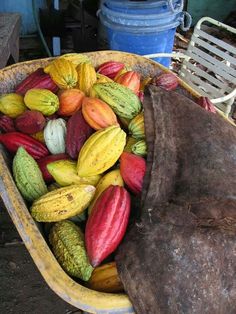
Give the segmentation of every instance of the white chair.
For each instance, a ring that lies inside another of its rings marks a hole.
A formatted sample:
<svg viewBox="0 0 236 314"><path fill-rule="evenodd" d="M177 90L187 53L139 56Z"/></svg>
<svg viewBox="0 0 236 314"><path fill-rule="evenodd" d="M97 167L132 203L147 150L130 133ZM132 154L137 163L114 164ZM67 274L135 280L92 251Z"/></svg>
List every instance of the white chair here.
<svg viewBox="0 0 236 314"><path fill-rule="evenodd" d="M183 59L180 70L178 74L181 78L199 93L210 98L213 104L219 109L228 117L231 111L236 95L236 47L218 38L206 32L211 29L202 23L206 22L230 32L236 35L236 29L211 18L207 17L202 17L195 26L192 36L187 49L185 53L173 53L169 54L165 53L158 53L144 56L148 58L169 57Z"/></svg>

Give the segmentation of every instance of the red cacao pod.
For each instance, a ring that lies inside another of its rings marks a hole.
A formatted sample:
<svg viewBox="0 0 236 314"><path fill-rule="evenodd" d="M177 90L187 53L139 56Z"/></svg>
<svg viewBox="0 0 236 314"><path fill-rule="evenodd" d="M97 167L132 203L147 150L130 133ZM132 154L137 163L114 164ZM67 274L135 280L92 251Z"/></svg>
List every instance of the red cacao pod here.
<svg viewBox="0 0 236 314"><path fill-rule="evenodd" d="M91 264L94 267L98 266L101 262L117 248L123 238L127 228L130 212L130 196L124 187L110 185L105 191L104 191L97 200L93 208L93 210L87 222L85 232L85 241L87 253Z"/></svg>
<svg viewBox="0 0 236 314"><path fill-rule="evenodd" d="M168 91L174 90L178 87L179 83L178 79L176 75L172 73L164 73L159 76L154 78L152 83L155 85L160 87Z"/></svg>
<svg viewBox="0 0 236 314"><path fill-rule="evenodd" d="M67 125L66 144L66 151L69 156L73 159L77 159L79 152L82 147L84 143L93 132L93 130L90 125L86 122L84 118L81 110L79 110L72 115L68 121Z"/></svg>
<svg viewBox="0 0 236 314"><path fill-rule="evenodd" d="M120 75L116 80L116 82L122 85L127 87L132 90L135 94L138 94L140 87L140 74L135 71L129 71Z"/></svg>
<svg viewBox="0 0 236 314"><path fill-rule="evenodd" d="M35 159L39 159L48 155L49 151L48 150L44 144L28 135L18 132L10 132L12 133L0 134L0 143L2 143L10 153L15 153L20 146L24 147L25 150Z"/></svg>
<svg viewBox="0 0 236 314"><path fill-rule="evenodd" d="M27 111L22 114L16 118L15 123L16 128L23 133L32 134L36 133L40 131L44 128L46 121L46 120L42 113L38 111L32 111Z"/></svg>
<svg viewBox="0 0 236 314"><path fill-rule="evenodd" d="M213 103L212 103L208 97L202 97L204 96L200 97L199 97L197 101L198 105L199 105L204 109L207 111L214 113L216 113L216 110Z"/></svg>
<svg viewBox="0 0 236 314"><path fill-rule="evenodd" d="M55 93L58 89L57 85L56 85L48 74L44 73L43 68L40 68L35 71L29 75L15 88L15 92L22 95L25 95L28 90L34 88L43 89L47 89Z"/></svg>
<svg viewBox="0 0 236 314"><path fill-rule="evenodd" d="M6 133L13 132L15 131L14 120L10 117L5 115L1 115L3 116L0 116L0 130Z"/></svg>
<svg viewBox="0 0 236 314"><path fill-rule="evenodd" d="M141 157L128 152L123 152L120 158L120 169L121 175L124 181L128 187L130 191L131 191L135 194L140 194L142 189L143 179L145 174L146 168L146 163L145 159Z"/></svg>
<svg viewBox="0 0 236 314"><path fill-rule="evenodd" d="M108 77L112 79L114 79L118 72L126 66L123 63L115 61L109 61L102 64L98 67L97 72Z"/></svg>
<svg viewBox="0 0 236 314"><path fill-rule="evenodd" d="M43 177L43 178L45 181L45 182L49 183L55 180L53 178L52 175L48 172L47 168L47 165L52 162L59 160L68 160L69 158L70 157L66 154L63 153L59 154L49 155L38 160L37 161L39 167L42 173Z"/></svg>

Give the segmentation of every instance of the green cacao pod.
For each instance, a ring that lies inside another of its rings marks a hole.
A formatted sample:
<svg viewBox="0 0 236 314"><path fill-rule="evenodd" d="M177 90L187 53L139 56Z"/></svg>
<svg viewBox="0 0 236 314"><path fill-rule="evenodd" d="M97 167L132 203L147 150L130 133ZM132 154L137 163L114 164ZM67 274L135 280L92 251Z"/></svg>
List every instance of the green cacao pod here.
<svg viewBox="0 0 236 314"><path fill-rule="evenodd" d="M130 122L128 127L129 131L134 138L139 139L144 139L145 137L144 120L144 115L142 111L141 113L134 117Z"/></svg>
<svg viewBox="0 0 236 314"><path fill-rule="evenodd" d="M128 152L132 152L132 147L138 140L130 136L127 138L126 144L124 150L124 151Z"/></svg>
<svg viewBox="0 0 236 314"><path fill-rule="evenodd" d="M109 105L118 116L123 117L128 119L132 119L134 117L140 112L141 108L141 104L140 100L137 95L136 95L127 87L115 82L109 83L97 83L93 85L92 89L96 93L97 97L101 99Z"/></svg>
<svg viewBox="0 0 236 314"><path fill-rule="evenodd" d="M13 174L16 184L24 199L28 201L33 201L37 199L41 196L47 193L47 188L42 176L42 174L37 163L36 162L33 157L31 157L23 147L19 147L15 156L13 160Z"/></svg>
<svg viewBox="0 0 236 314"><path fill-rule="evenodd" d="M126 134L120 127L116 126L112 126L102 129L94 133L85 143L80 151L78 161L77 168L79 176L84 177L96 175L102 173L114 165L119 158L124 148L126 141Z"/></svg>
<svg viewBox="0 0 236 314"><path fill-rule="evenodd" d="M132 145L132 152L136 155L138 155L144 157L147 155L147 146L145 141L143 140L141 140Z"/></svg>
<svg viewBox="0 0 236 314"><path fill-rule="evenodd" d="M53 252L59 263L66 272L70 275L81 279L87 282L91 276L93 269L89 262L86 251L85 246L84 240L84 236L80 228L72 222L67 220L65 220L56 223L50 231L49 238L50 243L52 247Z"/></svg>
<svg viewBox="0 0 236 314"><path fill-rule="evenodd" d="M57 95L46 89L31 89L26 92L24 99L24 101L26 105L29 109L34 110L40 111L43 115L48 116L54 114L59 108L59 100L57 96Z"/></svg>

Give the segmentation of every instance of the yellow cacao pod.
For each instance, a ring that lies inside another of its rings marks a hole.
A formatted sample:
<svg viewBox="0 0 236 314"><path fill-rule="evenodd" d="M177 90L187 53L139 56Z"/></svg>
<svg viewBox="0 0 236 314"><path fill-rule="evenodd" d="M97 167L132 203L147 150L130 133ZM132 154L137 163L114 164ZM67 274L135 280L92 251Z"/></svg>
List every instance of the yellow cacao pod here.
<svg viewBox="0 0 236 314"><path fill-rule="evenodd" d="M52 63L49 70L49 73L52 79L59 88L64 89L69 89L75 87L77 83L78 77L77 71L76 70L76 66L70 61L64 58L56 58Z"/></svg>
<svg viewBox="0 0 236 314"><path fill-rule="evenodd" d="M91 61L88 56L85 55L81 53L67 53L69 54L65 54L57 58L63 58L70 61L71 62L76 66L77 66L81 63L91 63ZM44 68L44 72L47 73L51 72L50 71L50 67L52 66L52 61L49 65Z"/></svg>
<svg viewBox="0 0 236 314"><path fill-rule="evenodd" d="M91 185L80 184L82 185L72 185L65 187L59 188L53 191L49 192L36 200L32 205L31 210L31 214L34 219L39 222L54 222L63 220L72 217L81 213L86 209L94 195L95 191L95 187Z"/></svg>
<svg viewBox="0 0 236 314"><path fill-rule="evenodd" d="M43 131L39 131L39 132L32 134L31 135L32 137L38 140L43 143L45 143L44 136L44 132Z"/></svg>
<svg viewBox="0 0 236 314"><path fill-rule="evenodd" d="M47 166L49 172L53 177L56 182L61 186L66 186L74 184L87 184L91 185L96 186L101 177L100 175L91 176L87 177L79 177L77 171L76 167L76 163L75 161L67 160L60 160L49 163Z"/></svg>
<svg viewBox="0 0 236 314"><path fill-rule="evenodd" d="M97 79L95 68L91 64L87 63L82 63L77 66L78 80L77 88L82 91L88 96L89 96L90 90L94 83L96 83Z"/></svg>
<svg viewBox="0 0 236 314"><path fill-rule="evenodd" d="M87 281L87 286L91 289L102 292L114 293L121 292L124 290L123 285L118 275L116 264L115 262L110 262L112 263L107 263L98 267L96 267L93 271L91 276L88 282Z"/></svg>
<svg viewBox="0 0 236 314"><path fill-rule="evenodd" d="M92 201L88 209L88 214L90 214L92 210L94 205L99 197L103 191L111 185L125 186L119 169L115 169L117 170L113 170L104 175L99 181L96 187L96 191Z"/></svg>
<svg viewBox="0 0 236 314"><path fill-rule="evenodd" d="M102 173L114 165L119 158L124 148L126 141L126 134L120 127L116 126L111 126L104 129L99 130L89 137L85 143L80 151L78 159L78 163L77 168L79 176L84 177L90 176Z"/></svg>
<svg viewBox="0 0 236 314"><path fill-rule="evenodd" d="M39 111L46 116L48 116L54 114L59 108L59 100L57 96L57 95L46 89L31 89L26 92L24 99L24 101L27 107L32 110L36 110Z"/></svg>
<svg viewBox="0 0 236 314"><path fill-rule="evenodd" d="M5 94L1 96L0 97L0 112L12 118L16 118L17 117L27 110L27 108L24 103L24 97L15 93L8 93L10 94Z"/></svg>

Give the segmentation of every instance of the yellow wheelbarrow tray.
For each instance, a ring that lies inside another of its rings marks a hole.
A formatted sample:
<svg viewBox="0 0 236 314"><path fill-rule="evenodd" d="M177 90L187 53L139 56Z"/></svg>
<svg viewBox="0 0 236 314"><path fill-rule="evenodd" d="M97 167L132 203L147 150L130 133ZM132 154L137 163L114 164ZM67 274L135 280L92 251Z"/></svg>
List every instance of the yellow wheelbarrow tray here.
<svg viewBox="0 0 236 314"><path fill-rule="evenodd" d="M63 299L77 308L90 313L109 314L116 314L135 313L130 300L126 294L101 293L87 288L76 282L66 274L57 261L47 243L40 230L40 225L33 220L25 203L14 182L9 165L9 160L7 152L1 144L0 151L0 189L1 197L9 214L34 262L45 280L51 289ZM153 76L161 71L170 72L170 70L159 64L153 61L137 55L123 52L110 51L104 51L85 53L91 60L94 66L96 67L104 62L112 60L122 62L141 73L142 77ZM18 63L0 70L0 94L7 93L14 91L14 87L23 79L28 75L40 67L46 67L54 58L46 58L26 62ZM193 96L197 98L201 96L179 78L180 84Z"/></svg>

